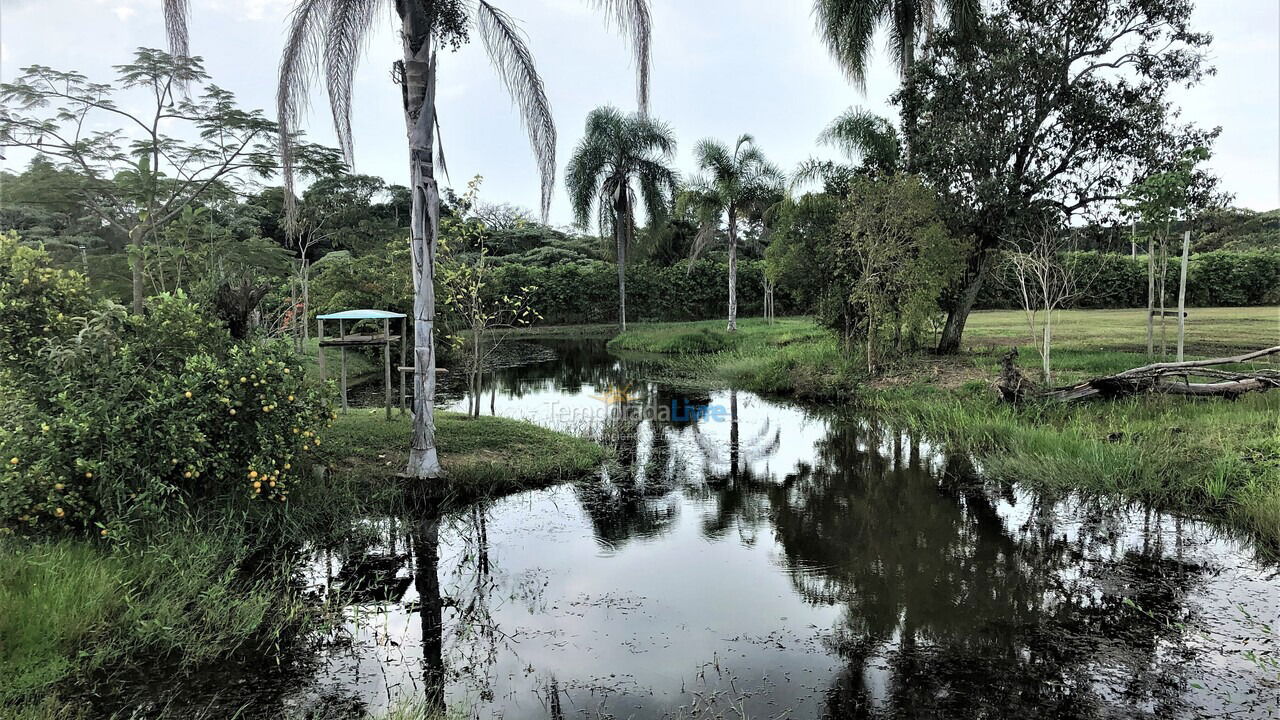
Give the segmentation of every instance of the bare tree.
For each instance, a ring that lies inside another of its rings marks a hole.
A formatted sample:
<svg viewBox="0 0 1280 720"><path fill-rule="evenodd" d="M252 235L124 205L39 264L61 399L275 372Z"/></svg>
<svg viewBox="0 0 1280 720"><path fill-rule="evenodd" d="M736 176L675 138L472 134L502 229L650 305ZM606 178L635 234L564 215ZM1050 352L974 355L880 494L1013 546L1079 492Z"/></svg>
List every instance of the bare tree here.
<svg viewBox="0 0 1280 720"><path fill-rule="evenodd" d="M1071 262L1067 254L1076 248L1075 234L1054 220L1046 220L1029 228L1021 242L1015 244L1006 254L1006 260L1011 268L1026 318L1030 340L1033 344L1040 342L1042 361L1042 378L1047 383L1052 381L1051 356L1054 313L1088 290L1097 275L1097 270L1085 271L1079 263Z"/></svg>

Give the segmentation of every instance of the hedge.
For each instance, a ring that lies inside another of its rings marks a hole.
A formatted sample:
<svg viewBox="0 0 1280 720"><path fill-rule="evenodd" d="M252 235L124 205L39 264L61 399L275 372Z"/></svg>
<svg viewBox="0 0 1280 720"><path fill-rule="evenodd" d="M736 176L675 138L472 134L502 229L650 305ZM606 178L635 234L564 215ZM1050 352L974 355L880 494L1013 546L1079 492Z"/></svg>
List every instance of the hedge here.
<svg viewBox="0 0 1280 720"><path fill-rule="evenodd" d="M613 323L617 318L617 272L615 264L603 262L584 262L547 267L534 267L511 264L501 266L494 271L490 288L494 293L508 293L523 287L535 287L530 303L542 316L542 324ZM627 268L627 313L629 321L681 321L714 319L727 316L728 300L726 263L702 260L690 264L687 260L668 267L634 263ZM737 286L738 312L741 317L759 316L763 311L764 262L739 261ZM780 291L775 295L778 312L799 312L800 308L790 307L788 299Z"/></svg>
<svg viewBox="0 0 1280 720"><path fill-rule="evenodd" d="M1188 264L1187 305L1194 307L1258 306L1280 304L1280 253L1263 251L1249 252L1214 251L1192 255ZM1148 282L1146 257L1094 252L1078 252L1067 255L1067 262L1075 264L1079 277L1093 278L1088 290L1071 307L1086 309L1146 307ZM1002 264L983 286L977 302L979 309L1016 309L1022 306L1012 269ZM1166 306L1176 306L1180 273L1180 257L1171 257L1168 261L1168 273L1166 279Z"/></svg>

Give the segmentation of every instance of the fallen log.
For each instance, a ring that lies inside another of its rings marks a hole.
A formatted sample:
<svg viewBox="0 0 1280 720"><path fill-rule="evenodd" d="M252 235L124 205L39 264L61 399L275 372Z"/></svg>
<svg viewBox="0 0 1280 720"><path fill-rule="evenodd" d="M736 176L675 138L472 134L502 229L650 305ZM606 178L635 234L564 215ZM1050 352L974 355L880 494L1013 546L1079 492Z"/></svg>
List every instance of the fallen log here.
<svg viewBox="0 0 1280 720"><path fill-rule="evenodd" d="M1216 366L1244 363L1280 354L1280 345L1270 348L1228 357L1178 362L1155 363L1106 376L1095 378L1071 386L1040 390L1015 367L1016 348L1005 356L1000 379L997 386L1005 400L1014 401L1034 397L1063 402L1122 397L1140 394L1164 394L1194 397L1219 397L1234 398L1246 393L1266 391L1280 387L1280 370L1265 369L1247 372L1219 370ZM1209 382L1191 382L1192 377L1207 378Z"/></svg>

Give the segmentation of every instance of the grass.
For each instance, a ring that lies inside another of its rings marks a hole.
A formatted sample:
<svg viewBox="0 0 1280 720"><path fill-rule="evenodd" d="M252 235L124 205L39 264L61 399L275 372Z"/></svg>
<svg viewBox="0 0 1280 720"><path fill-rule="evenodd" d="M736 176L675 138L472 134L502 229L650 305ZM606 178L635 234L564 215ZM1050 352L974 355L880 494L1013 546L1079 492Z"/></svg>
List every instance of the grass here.
<svg viewBox="0 0 1280 720"><path fill-rule="evenodd" d="M472 418L464 414L438 411L436 415L436 437L447 482L439 483L441 493L462 496L502 494L579 478L597 469L606 458L606 450L590 440L546 429L528 422L497 417ZM336 467L371 476L390 476L400 471L410 449L410 422L407 416L394 415L388 422L382 410L352 410L341 415L326 436L329 441L326 457Z"/></svg>
<svg viewBox="0 0 1280 720"><path fill-rule="evenodd" d="M1257 394L1234 401L1144 397L1069 406L1038 404L1014 407L999 402L990 388L1003 353L1016 344L1032 348L1021 311L974 312L966 330L964 352L954 357L918 356L901 360L871 381L855 355L846 354L836 338L807 319L787 318L770 325L754 318L741 323L738 336L705 341L701 337L725 334L719 322L639 325L611 341L610 348L620 352L644 352L657 361L663 380L698 386L732 385L749 390L854 404L897 419L931 437L975 452L989 477L1053 491L1077 490L1148 502L1165 509L1220 519L1260 540L1267 550L1280 551L1280 393ZM1054 381L1063 384L1146 364L1144 310L1065 311L1055 316ZM1223 356L1280 344L1280 308L1200 308L1189 311L1186 351L1188 357ZM1038 368L1038 351L1022 351L1022 366ZM1170 354L1176 341L1176 324L1169 323Z"/></svg>
<svg viewBox="0 0 1280 720"><path fill-rule="evenodd" d="M116 674L145 666L163 667L166 673L189 671L245 654L281 655L302 630L318 621L317 608L294 590L282 558L270 555L270 549L291 542L278 523L265 523L252 512L242 513L226 508L199 518L189 516L136 531L131 537L110 543L69 539L7 540L0 544L0 704L33 703L32 712L42 704L50 706L58 692L110 682Z"/></svg>

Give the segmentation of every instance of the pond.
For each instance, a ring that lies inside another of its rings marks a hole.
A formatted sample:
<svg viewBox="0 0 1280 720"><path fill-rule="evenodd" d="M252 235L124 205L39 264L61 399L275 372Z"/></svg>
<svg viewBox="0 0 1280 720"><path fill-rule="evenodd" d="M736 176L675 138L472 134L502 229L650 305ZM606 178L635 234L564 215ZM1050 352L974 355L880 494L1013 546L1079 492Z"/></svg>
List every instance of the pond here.
<svg viewBox="0 0 1280 720"><path fill-rule="evenodd" d="M482 410L572 431L593 430L616 450L617 462L589 480L476 504L437 516L363 519L366 541L342 553L316 551L304 579L319 592L349 596L345 630L325 644L303 675L244 705L241 718L299 713L312 717L358 717L415 697L464 717L553 718L1150 717L1268 717L1277 711L1277 669L1254 661L1251 651L1276 653L1280 572L1244 542L1207 525L1134 506L1074 496L1051 497L988 482L968 455L873 418L730 391L685 391L649 381L644 363L615 358L597 341L543 342L522 363L496 371ZM463 410L468 400L455 394L448 401Z"/></svg>

